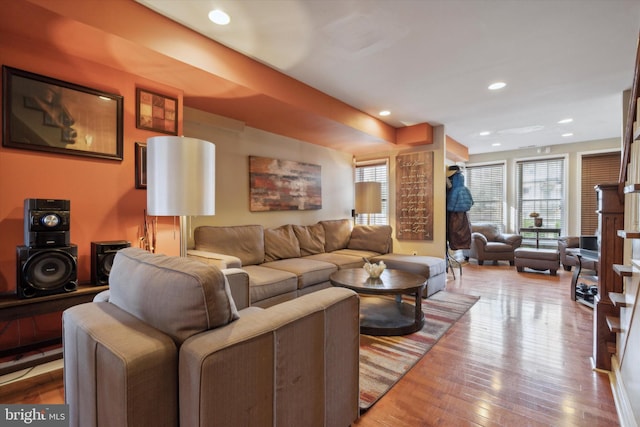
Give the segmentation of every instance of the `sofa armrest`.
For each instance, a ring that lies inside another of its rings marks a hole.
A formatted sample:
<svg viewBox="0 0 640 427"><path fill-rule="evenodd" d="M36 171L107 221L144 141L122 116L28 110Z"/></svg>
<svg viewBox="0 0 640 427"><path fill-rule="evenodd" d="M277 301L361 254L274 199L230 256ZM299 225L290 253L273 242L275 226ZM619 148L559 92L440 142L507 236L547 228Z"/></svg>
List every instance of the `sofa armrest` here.
<svg viewBox="0 0 640 427"><path fill-rule="evenodd" d="M230 290L237 309L240 310L249 307L250 303L249 276L247 272L239 268L227 268L221 270L227 279L229 284Z"/></svg>
<svg viewBox="0 0 640 427"><path fill-rule="evenodd" d="M508 244L511 246L515 249L521 246L522 242L522 236L518 234L503 234L502 236L504 239L504 243Z"/></svg>
<svg viewBox="0 0 640 427"><path fill-rule="evenodd" d="M241 260L237 257L223 254L193 249L189 249L187 252L187 257L200 261L207 264L211 264L216 266L221 269L230 268L241 268L242 264Z"/></svg>
<svg viewBox="0 0 640 427"><path fill-rule="evenodd" d="M486 246L486 245L488 242L487 238L481 233L477 232L473 232L471 236L473 240L474 240L479 243L482 247Z"/></svg>
<svg viewBox="0 0 640 427"><path fill-rule="evenodd" d="M63 323L64 385L65 401L69 406L69 426L82 426L116 425L120 426L167 425L178 425L178 391L177 382L178 352L174 340L111 303L102 302L81 304L65 310L62 317Z"/></svg>
<svg viewBox="0 0 640 427"><path fill-rule="evenodd" d="M179 369L180 425L272 425L275 419L278 425L308 425L347 426L357 419L359 402L359 298L354 292L343 288L328 288L244 316L228 325L196 335L185 341L180 350Z"/></svg>

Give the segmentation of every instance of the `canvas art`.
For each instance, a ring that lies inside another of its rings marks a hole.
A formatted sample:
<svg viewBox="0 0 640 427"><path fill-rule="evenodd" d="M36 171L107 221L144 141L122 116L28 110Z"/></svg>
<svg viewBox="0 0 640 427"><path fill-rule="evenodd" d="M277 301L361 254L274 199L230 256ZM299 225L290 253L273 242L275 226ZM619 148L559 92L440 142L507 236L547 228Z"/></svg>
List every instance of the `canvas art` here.
<svg viewBox="0 0 640 427"><path fill-rule="evenodd" d="M316 210L322 208L321 180L321 166L312 164L286 160L249 156L250 184L250 211L254 212L265 211L304 210Z"/></svg>

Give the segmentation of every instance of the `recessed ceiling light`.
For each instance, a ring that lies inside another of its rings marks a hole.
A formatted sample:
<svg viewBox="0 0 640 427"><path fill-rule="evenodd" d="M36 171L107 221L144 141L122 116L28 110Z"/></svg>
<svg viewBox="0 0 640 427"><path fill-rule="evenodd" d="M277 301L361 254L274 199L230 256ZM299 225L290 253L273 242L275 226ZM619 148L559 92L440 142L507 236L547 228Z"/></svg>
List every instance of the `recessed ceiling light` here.
<svg viewBox="0 0 640 427"><path fill-rule="evenodd" d="M491 134L491 132L489 131L482 131L478 134L481 136L487 136Z"/></svg>
<svg viewBox="0 0 640 427"><path fill-rule="evenodd" d="M564 137L570 137L574 135L573 133L565 133L560 136Z"/></svg>
<svg viewBox="0 0 640 427"><path fill-rule="evenodd" d="M392 113L391 112L387 110L383 110L379 112L379 115L382 116L388 116Z"/></svg>
<svg viewBox="0 0 640 427"><path fill-rule="evenodd" d="M565 124L573 122L573 119L571 118L567 118L563 119L557 122L559 124Z"/></svg>
<svg viewBox="0 0 640 427"><path fill-rule="evenodd" d="M489 90L498 90L503 88L506 87L506 83L502 82L497 82L490 84L488 87Z"/></svg>
<svg viewBox="0 0 640 427"><path fill-rule="evenodd" d="M497 142L498 143L492 143L492 146L497 147L497 146L501 146L501 143Z"/></svg>
<svg viewBox="0 0 640 427"><path fill-rule="evenodd" d="M230 20L230 18L228 14L221 10L217 9L213 10L211 10L208 15L209 19L214 23L220 25L225 25L229 24Z"/></svg>

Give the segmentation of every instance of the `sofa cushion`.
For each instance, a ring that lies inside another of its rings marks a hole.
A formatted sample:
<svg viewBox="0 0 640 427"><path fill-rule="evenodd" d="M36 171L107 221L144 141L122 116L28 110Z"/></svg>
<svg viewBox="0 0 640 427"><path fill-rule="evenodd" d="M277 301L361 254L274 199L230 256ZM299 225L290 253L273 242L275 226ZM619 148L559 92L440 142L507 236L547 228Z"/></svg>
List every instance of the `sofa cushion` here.
<svg viewBox="0 0 640 427"><path fill-rule="evenodd" d="M325 252L331 252L337 250L346 248L349 242L351 236L352 222L348 219L344 219L340 220L332 220L320 221L325 231Z"/></svg>
<svg viewBox="0 0 640 427"><path fill-rule="evenodd" d="M336 251L329 253L324 253L311 255L303 258L306 259L320 261L336 265L338 269L353 268L360 268L364 265L364 261L363 256L346 255L338 253L340 251Z"/></svg>
<svg viewBox="0 0 640 427"><path fill-rule="evenodd" d="M262 264L262 266L274 269L286 271L295 274L298 279L298 288L301 289L308 286L314 285L328 281L331 273L337 271L336 265L330 263L304 258L281 260Z"/></svg>
<svg viewBox="0 0 640 427"><path fill-rule="evenodd" d="M296 292L298 285L298 279L296 275L290 272L253 265L242 268L248 273L250 282L250 298L252 304L266 299L291 292Z"/></svg>
<svg viewBox="0 0 640 427"><path fill-rule="evenodd" d="M293 229L299 243L301 256L305 256L323 253L325 252L325 234L324 227L319 223L309 226L293 225Z"/></svg>
<svg viewBox="0 0 640 427"><path fill-rule="evenodd" d="M291 225L284 225L279 227L266 229L264 230L265 262L273 261L281 259L296 258L301 256L301 253L298 240Z"/></svg>
<svg viewBox="0 0 640 427"><path fill-rule="evenodd" d="M218 268L187 258L153 254L138 248L124 248L116 254L109 277L110 287L109 302L130 313L146 323L170 336L179 345L190 336L203 331L227 324L238 318L238 313L225 277Z"/></svg>
<svg viewBox="0 0 640 427"><path fill-rule="evenodd" d="M262 225L242 225L240 226L199 226L194 230L195 249L235 256L241 260L243 266L261 264L264 260L265 255L264 248L264 233Z"/></svg>
<svg viewBox="0 0 640 427"><path fill-rule="evenodd" d="M376 252L383 254L389 252L389 248L391 240L392 227L388 225L358 225L353 228L347 248L349 249L364 250Z"/></svg>

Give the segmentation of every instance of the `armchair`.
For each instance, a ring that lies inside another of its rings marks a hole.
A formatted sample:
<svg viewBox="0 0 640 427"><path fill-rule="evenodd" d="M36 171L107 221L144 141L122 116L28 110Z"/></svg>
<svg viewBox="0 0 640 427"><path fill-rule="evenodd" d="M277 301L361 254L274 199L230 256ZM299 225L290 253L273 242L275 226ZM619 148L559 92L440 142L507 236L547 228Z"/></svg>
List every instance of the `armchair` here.
<svg viewBox="0 0 640 427"><path fill-rule="evenodd" d="M560 261L565 271L571 271L572 267L577 267L579 263L578 259L570 249L576 249L580 248L580 236L561 236L558 240L558 246ZM594 260L582 258L582 269L597 271L597 264Z"/></svg>
<svg viewBox="0 0 640 427"><path fill-rule="evenodd" d="M485 260L496 261L502 260L509 261L510 265L514 266L514 252L522 243L522 235L502 233L497 224L485 223L477 223L472 225L471 245L469 253L469 258L477 259L478 265L483 265Z"/></svg>

